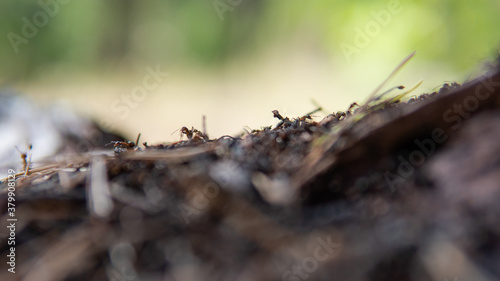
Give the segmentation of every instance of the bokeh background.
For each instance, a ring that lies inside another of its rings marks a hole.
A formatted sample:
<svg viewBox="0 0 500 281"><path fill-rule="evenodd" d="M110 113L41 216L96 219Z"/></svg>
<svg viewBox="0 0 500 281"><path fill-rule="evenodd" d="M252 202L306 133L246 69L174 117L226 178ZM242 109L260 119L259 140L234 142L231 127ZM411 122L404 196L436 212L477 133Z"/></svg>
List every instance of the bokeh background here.
<svg viewBox="0 0 500 281"><path fill-rule="evenodd" d="M329 111L345 110L351 102L364 100L404 57L416 50L416 55L389 84L412 86L420 80L425 80L416 93L431 91L446 81L464 81L481 73L486 63L496 56L500 40L500 0L394 1L327 1L195 0L169 1L95 0L43 0L39 1L3 0L0 4L0 82L4 88L10 88L34 98L38 103L45 104L61 100L81 113L90 116L108 128L119 131L132 139L141 131L143 142L177 141L180 134L176 130L183 126L200 128L202 115L206 115L208 133L213 137L241 132L246 125L252 129L274 124L271 111L275 109L291 117L305 114L315 108L312 99ZM152 77L151 70L161 70L161 75Z"/></svg>

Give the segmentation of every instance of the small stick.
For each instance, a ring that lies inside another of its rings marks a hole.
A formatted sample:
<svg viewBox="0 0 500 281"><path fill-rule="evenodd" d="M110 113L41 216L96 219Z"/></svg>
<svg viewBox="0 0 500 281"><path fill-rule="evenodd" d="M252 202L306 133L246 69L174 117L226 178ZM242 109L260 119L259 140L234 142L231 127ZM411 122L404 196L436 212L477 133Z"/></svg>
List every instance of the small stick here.
<svg viewBox="0 0 500 281"><path fill-rule="evenodd" d="M329 114L329 111L324 108L315 100L314 99L310 99L311 103L319 109L319 111L321 111L326 114Z"/></svg>
<svg viewBox="0 0 500 281"><path fill-rule="evenodd" d="M32 144L30 144L28 152L28 159L26 168L25 172L25 176L28 176L29 171L31 163L32 153Z"/></svg>
<svg viewBox="0 0 500 281"><path fill-rule="evenodd" d="M207 137L208 140L208 135L206 129L206 116L204 115L202 115L202 131L203 135Z"/></svg>
<svg viewBox="0 0 500 281"><path fill-rule="evenodd" d="M272 112L274 117L282 121L285 119L279 112L278 110L273 110Z"/></svg>
<svg viewBox="0 0 500 281"><path fill-rule="evenodd" d="M310 112L303 116L309 116L317 112L322 111L322 107L319 107L314 110Z"/></svg>
<svg viewBox="0 0 500 281"><path fill-rule="evenodd" d="M381 94L374 98L373 101L376 101L381 99L382 97L396 89L400 89L401 90L405 88L405 86L401 85L400 85L389 89Z"/></svg>
<svg viewBox="0 0 500 281"><path fill-rule="evenodd" d="M136 147L139 146L139 142L141 135L141 133L139 133L136 140L135 145Z"/></svg>

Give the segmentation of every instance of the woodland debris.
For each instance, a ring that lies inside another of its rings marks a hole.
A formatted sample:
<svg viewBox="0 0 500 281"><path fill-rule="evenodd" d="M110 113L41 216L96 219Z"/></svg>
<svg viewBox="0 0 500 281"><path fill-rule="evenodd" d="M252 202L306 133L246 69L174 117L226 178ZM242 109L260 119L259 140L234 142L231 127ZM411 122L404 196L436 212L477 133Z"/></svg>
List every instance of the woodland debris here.
<svg viewBox="0 0 500 281"><path fill-rule="evenodd" d="M181 134L186 137L180 142L141 146L136 142L121 140L112 142L113 150L97 151L61 157L65 161L56 161L16 174L16 261L20 280L358 280L495 280L499 280L500 232L498 225L500 193L500 158L497 134L500 130L500 72L463 84L447 83L437 92L413 97L407 103L399 96L380 100L376 94L365 104L354 104L345 111L331 114L316 122L310 113L297 118L289 118L276 111L271 112L279 121L276 126L253 130L239 137L209 138L205 129L182 127ZM7 222L7 179L0 185L1 227ZM9 246L2 238L0 262L6 265ZM0 280L10 280L12 273L0 272Z"/></svg>

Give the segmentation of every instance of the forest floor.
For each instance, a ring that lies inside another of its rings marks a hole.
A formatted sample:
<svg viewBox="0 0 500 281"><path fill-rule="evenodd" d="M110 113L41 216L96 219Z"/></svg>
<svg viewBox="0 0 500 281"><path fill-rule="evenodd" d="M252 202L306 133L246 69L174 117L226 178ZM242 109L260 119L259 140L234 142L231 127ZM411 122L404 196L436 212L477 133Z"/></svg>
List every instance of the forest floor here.
<svg viewBox="0 0 500 281"><path fill-rule="evenodd" d="M1 227L10 231L0 242L2 270L0 280L359 280L500 280L500 223L500 70L463 84L447 83L437 92L416 96L404 102L401 94L389 99L377 93L363 104L354 104L344 112L333 113L321 120L314 120L312 112L292 119L275 110L271 114L280 121L277 125L247 132L240 136L223 136L212 140L203 128L181 128L184 140L175 143L153 144L125 141L110 142L112 148L59 158L57 162L41 165L10 176L0 184ZM8 235L14 235L15 247L9 243ZM14 266L16 274L6 271Z"/></svg>

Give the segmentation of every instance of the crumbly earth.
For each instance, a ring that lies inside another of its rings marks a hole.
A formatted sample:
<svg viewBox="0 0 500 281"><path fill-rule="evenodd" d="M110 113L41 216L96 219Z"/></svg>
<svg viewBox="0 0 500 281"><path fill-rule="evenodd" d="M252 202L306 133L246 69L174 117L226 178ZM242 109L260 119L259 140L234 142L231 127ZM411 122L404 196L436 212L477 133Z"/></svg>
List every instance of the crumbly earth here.
<svg viewBox="0 0 500 281"><path fill-rule="evenodd" d="M354 105L345 112L338 112L316 121L308 115L296 118L283 117L277 110L272 112L280 121L277 126L245 133L241 136L211 139L201 130L182 128L187 140L175 143L152 145L129 142L113 142L114 150L99 150L81 155L72 155L16 175L15 208L15 274L1 270L0 280L358 280L500 280L500 272L500 151L500 73L496 72L464 84L445 84L438 92L421 95L404 102L398 99L382 100L375 98L363 105ZM8 178L1 184L2 230L8 223ZM7 263L11 248L5 235L0 241L2 269Z"/></svg>

